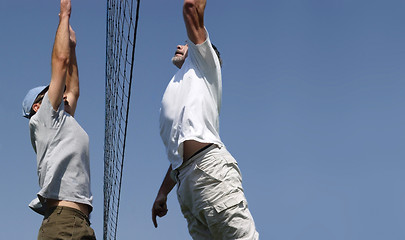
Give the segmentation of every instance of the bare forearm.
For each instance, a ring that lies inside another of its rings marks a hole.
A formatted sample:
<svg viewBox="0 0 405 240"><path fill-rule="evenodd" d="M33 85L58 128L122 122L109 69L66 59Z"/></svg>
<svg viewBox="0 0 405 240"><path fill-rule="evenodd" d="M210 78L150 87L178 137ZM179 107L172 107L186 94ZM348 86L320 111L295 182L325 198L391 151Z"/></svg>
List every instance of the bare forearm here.
<svg viewBox="0 0 405 240"><path fill-rule="evenodd" d="M58 78L58 80L65 80L65 78L61 78L60 75L65 75L66 71L69 64L71 49L70 51L69 30L69 16L62 16L61 14L59 25L55 36L55 40L52 53L52 76L56 75Z"/></svg>
<svg viewBox="0 0 405 240"><path fill-rule="evenodd" d="M206 38L206 34L204 24L204 13L206 4L206 0L184 0L183 9L183 15L188 37L193 43L198 44L204 42Z"/></svg>
<svg viewBox="0 0 405 240"><path fill-rule="evenodd" d="M171 175L172 169L171 164L166 174L161 186L159 190L158 195L162 194L166 196L169 194L176 184L176 183L171 177Z"/></svg>
<svg viewBox="0 0 405 240"><path fill-rule="evenodd" d="M67 91L72 92L78 97L80 92L79 91L79 80L78 69L77 60L76 56L75 47L71 47L69 64L68 71L67 70L66 85Z"/></svg>
<svg viewBox="0 0 405 240"><path fill-rule="evenodd" d="M70 55L69 29L69 24L70 12L64 11L61 6L60 18L58 28L56 32L52 55L51 65L52 65L51 81L49 91L49 97L53 107L57 109L62 100L62 97L66 79L67 69L69 65Z"/></svg>
<svg viewBox="0 0 405 240"><path fill-rule="evenodd" d="M167 204L167 197L170 192L176 184L176 183L170 176L172 169L171 164L166 174L153 205L152 210L152 220L154 224L155 228L156 227L158 226L156 218L157 216L162 217L166 215L168 211Z"/></svg>
<svg viewBox="0 0 405 240"><path fill-rule="evenodd" d="M80 94L79 78L78 71L78 66L76 57L75 46L71 46L71 50L69 63L67 71L66 82L66 95L68 98L71 112L70 113L73 117L76 108L78 99Z"/></svg>
<svg viewBox="0 0 405 240"><path fill-rule="evenodd" d="M71 26L69 26L69 31L70 53L69 64L68 68L66 82L66 93L69 94L70 101L78 102L77 101L80 93L79 90L79 82L78 67L76 55L76 43L77 41L75 32Z"/></svg>

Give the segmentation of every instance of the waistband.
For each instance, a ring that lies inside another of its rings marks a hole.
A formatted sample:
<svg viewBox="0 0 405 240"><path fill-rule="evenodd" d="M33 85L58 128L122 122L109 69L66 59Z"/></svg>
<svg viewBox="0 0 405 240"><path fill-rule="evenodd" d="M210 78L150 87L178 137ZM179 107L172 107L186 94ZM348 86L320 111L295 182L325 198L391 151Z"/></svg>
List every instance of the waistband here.
<svg viewBox="0 0 405 240"><path fill-rule="evenodd" d="M71 214L87 221L87 222L90 226L90 222L89 219L84 213L77 209L69 207L63 206L53 206L55 207L50 207L45 211L44 218L45 219L47 218L54 213L59 214L65 213L70 214Z"/></svg>
<svg viewBox="0 0 405 240"><path fill-rule="evenodd" d="M201 150L197 151L197 153L195 154L181 165L181 166L171 172L171 178L175 181L177 182L178 181L177 177L179 174L181 170L185 168L191 164L197 159L208 153L210 151L216 148L220 148L219 146L215 144L212 144L208 146L210 147L205 148L205 147Z"/></svg>
<svg viewBox="0 0 405 240"><path fill-rule="evenodd" d="M178 168L176 170L180 171L180 170L185 168L185 167L189 165L197 159L204 155L213 149L219 147L215 144L212 144L208 146L210 147L205 147L198 151L191 157L186 161Z"/></svg>
<svg viewBox="0 0 405 240"><path fill-rule="evenodd" d="M199 154L201 152L202 152L207 149L213 145L215 144L211 143L203 147L194 153L189 159L190 159L195 156Z"/></svg>

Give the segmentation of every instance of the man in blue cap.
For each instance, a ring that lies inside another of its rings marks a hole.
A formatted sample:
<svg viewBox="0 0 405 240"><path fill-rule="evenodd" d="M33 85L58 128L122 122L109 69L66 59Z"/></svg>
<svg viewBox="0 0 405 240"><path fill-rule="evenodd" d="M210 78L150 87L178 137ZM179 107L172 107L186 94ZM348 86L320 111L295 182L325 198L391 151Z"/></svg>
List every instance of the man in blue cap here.
<svg viewBox="0 0 405 240"><path fill-rule="evenodd" d="M79 80L75 49L76 45L75 33L70 25L71 5L70 0L61 0L59 18L59 22L52 53L52 67L51 80L49 86L37 87L29 91L23 101L23 116L30 119L29 124L31 140L32 145L37 155L37 161L40 190L35 198L28 206L44 217L37 239L95 239L94 231L90 226L89 215L92 210L92 196L90 185L89 138L87 134L80 126L74 118L79 92Z"/></svg>
<svg viewBox="0 0 405 240"><path fill-rule="evenodd" d="M23 116L29 119L34 115L39 108L41 102L45 93L49 90L49 86L40 86L30 90L25 97L23 101Z"/></svg>

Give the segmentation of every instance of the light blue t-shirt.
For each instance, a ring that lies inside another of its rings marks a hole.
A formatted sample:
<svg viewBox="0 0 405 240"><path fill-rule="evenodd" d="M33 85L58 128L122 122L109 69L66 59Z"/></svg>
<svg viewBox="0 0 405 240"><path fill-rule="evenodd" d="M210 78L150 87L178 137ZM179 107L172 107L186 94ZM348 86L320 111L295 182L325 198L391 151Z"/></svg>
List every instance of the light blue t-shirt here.
<svg viewBox="0 0 405 240"><path fill-rule="evenodd" d="M54 110L46 93L39 109L35 115L31 117L29 124L31 140L32 145L37 155L37 171L39 179L40 190L37 194L37 196L29 205L33 210L43 215L45 211L46 199L65 200L88 205L92 211L92 195L90 187L89 137L73 117L64 110L64 102L62 101L57 111Z"/></svg>

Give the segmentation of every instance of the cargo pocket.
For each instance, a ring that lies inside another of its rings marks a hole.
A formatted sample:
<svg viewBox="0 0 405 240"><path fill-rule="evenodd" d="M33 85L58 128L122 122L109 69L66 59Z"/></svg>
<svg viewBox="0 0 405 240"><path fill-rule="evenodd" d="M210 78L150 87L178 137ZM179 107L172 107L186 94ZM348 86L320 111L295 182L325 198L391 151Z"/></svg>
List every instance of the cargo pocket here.
<svg viewBox="0 0 405 240"><path fill-rule="evenodd" d="M220 182L224 181L228 174L232 169L236 169L239 173L239 169L236 162L233 157L229 156L213 157L215 156L204 159L196 164L196 169L200 170L206 178L210 179L213 182Z"/></svg>
<svg viewBox="0 0 405 240"><path fill-rule="evenodd" d="M217 213L219 214L225 210L233 207L239 204L244 201L244 198L239 196L233 196L235 197L231 197L224 201L222 201L219 203L213 204L213 206L216 212Z"/></svg>
<svg viewBox="0 0 405 240"><path fill-rule="evenodd" d="M238 238L232 237L234 232L238 231L238 227L239 228L243 227L235 223L236 216L240 216L240 212L244 207L244 201L242 196L234 194L226 199L221 201L214 204L209 219L208 225L210 230L214 237L213 239L240 239Z"/></svg>

